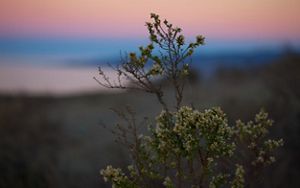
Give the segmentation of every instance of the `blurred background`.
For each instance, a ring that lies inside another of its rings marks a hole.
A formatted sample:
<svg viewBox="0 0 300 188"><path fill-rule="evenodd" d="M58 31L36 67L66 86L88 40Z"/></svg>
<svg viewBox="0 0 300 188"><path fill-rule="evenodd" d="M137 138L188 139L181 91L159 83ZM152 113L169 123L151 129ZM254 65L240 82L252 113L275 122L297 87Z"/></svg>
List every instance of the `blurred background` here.
<svg viewBox="0 0 300 188"><path fill-rule="evenodd" d="M157 13L182 29L188 40L199 34L206 36L206 45L199 48L194 55L192 64L193 74L186 87L184 103L201 110L213 106L221 106L228 116L230 124L234 124L236 119L249 120L263 107L276 122L271 131L271 137L284 137L285 145L278 153L278 161L267 171L262 187L299 187L300 167L298 161L300 155L300 0L255 0L247 1L233 0L221 1L179 0L128 0L124 1L110 0L0 0L0 187L106 187L98 171L108 164L125 166L129 160L127 153L114 143L114 137L108 130L103 128L103 124L110 128L119 121L117 115L109 109L130 105L139 118L147 117L153 118L160 112L161 108L153 96L143 93L127 91L114 91L101 88L92 77L97 76L98 66L106 66L106 63L116 64L120 62L120 53L135 51L139 46L148 44L148 34L144 22L149 21L151 12ZM171 91L166 84L165 89L167 97Z"/></svg>

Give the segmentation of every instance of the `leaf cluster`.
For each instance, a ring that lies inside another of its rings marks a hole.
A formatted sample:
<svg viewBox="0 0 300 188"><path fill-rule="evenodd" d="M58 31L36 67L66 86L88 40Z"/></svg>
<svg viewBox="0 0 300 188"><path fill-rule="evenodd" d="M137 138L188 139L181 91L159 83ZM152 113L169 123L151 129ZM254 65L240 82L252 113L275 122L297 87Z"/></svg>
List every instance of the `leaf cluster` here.
<svg viewBox="0 0 300 188"><path fill-rule="evenodd" d="M248 176L254 168L259 166L263 168L268 166L276 160L272 153L283 144L283 140L275 140L267 139L267 133L266 128L272 122L263 110L255 116L255 124L251 121L247 123L243 123L239 121L233 126L229 125L225 113L219 108L213 108L200 112L184 105L177 111L170 113L164 111L157 117L155 126L150 126L149 130L150 136L139 135L137 149L132 154L133 164L128 167L130 175L126 176L117 169L113 171L118 171L117 175L123 180L129 184L138 187L155 187L154 182L158 182L166 187L180 187L184 186L197 187L217 187L228 186L234 188L239 188L244 187ZM110 172L112 167L110 167L101 172L105 180L110 179L113 185L117 185L112 177ZM244 152L255 153L249 162L235 158ZM238 148L239 143L246 140L250 141L247 148ZM259 140L256 135L260 135ZM255 169L259 172L260 169Z"/></svg>
<svg viewBox="0 0 300 188"><path fill-rule="evenodd" d="M188 60L194 52L197 47L204 44L204 36L197 36L195 42L187 43L185 37L181 34L182 29L174 26L166 20L162 21L157 14L151 14L151 22L146 23L149 34L150 44L139 48L139 53L129 53L122 61L121 65L112 68L119 74L118 83L112 82L99 67L99 73L103 80L96 79L100 85L110 88L135 89L155 94L162 107L162 112L157 116L155 124L148 123L149 127L148 135L139 134L134 112L127 109L128 114L117 111L118 115L125 121L125 125L118 124L116 134L119 142L124 143L131 155L132 163L125 171L109 166L100 171L104 180L111 182L112 186L121 188L134 187L155 187L164 186L169 188L176 187L208 187L212 188L223 187L241 188L252 183L257 178L253 174L258 175L263 168L275 162L274 150L283 145L283 139L275 140L267 138L269 128L273 122L268 118L268 114L262 110L255 116L254 120L246 123L238 120L235 125L230 125L225 114L219 107L208 109L202 112L187 106L181 106L185 82L182 78L186 77L189 72L189 65ZM175 109L171 109L165 102L162 87L153 81L157 78L163 78L168 79L173 87L176 101ZM131 85L124 85L124 80L131 80ZM245 153L250 155L244 158Z"/></svg>

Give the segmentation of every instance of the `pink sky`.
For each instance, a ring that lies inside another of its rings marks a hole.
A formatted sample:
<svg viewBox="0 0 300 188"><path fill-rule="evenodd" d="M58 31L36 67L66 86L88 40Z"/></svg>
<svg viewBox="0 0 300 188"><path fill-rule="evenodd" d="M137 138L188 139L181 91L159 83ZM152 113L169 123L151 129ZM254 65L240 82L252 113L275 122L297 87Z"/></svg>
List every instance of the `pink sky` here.
<svg viewBox="0 0 300 188"><path fill-rule="evenodd" d="M160 14L162 18L167 18L176 25L181 26L188 35L203 34L210 37L225 39L231 38L238 39L270 39L291 40L300 39L300 0L228 0L224 1L216 0L0 0L0 34L29 35L54 36L104 37L143 37L147 34L143 23L149 20L149 13L154 12Z"/></svg>

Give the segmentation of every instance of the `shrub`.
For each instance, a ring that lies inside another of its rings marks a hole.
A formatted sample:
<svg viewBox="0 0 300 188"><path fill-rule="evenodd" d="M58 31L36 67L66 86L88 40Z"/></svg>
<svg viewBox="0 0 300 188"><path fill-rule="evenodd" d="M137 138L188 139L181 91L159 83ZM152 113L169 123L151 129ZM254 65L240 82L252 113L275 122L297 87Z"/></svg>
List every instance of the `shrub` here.
<svg viewBox="0 0 300 188"><path fill-rule="evenodd" d="M122 58L122 64L112 68L118 73L118 83L113 82L100 67L99 73L103 80L94 79L101 85L110 88L129 89L140 90L154 94L162 107L162 112L157 116L155 125L150 124L148 134L144 135L138 132L133 112L129 108L126 113L118 112L119 116L123 118L128 123L127 127L118 125L116 133L119 141L125 143L131 155L132 163L125 171L121 169L108 166L100 172L105 181L109 181L113 187L159 187L164 186L169 188L174 187L228 187L239 188L253 184L264 168L275 161L274 150L284 144L282 139L276 140L267 138L269 128L273 122L268 118L268 114L262 110L256 115L254 120L246 123L238 120L235 125L229 125L226 115L219 107L208 109L202 112L191 107L182 105L184 86L189 73L189 65L190 59L196 48L204 44L204 37L200 35L196 37L195 41L187 43L185 38L181 33L181 28L175 27L166 20L162 21L158 15L151 14L152 22L146 23L150 36L150 44L139 48L139 53L130 53ZM175 107L171 108L165 101L162 85L156 83L156 79L167 79L174 89ZM124 84L126 80L130 80L130 85Z"/></svg>

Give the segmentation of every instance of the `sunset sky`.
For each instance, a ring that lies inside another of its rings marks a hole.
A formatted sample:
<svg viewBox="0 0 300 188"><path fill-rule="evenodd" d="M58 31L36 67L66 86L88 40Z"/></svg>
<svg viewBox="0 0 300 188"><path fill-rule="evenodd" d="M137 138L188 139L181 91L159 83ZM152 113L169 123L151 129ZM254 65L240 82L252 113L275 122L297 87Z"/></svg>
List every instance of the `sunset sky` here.
<svg viewBox="0 0 300 188"><path fill-rule="evenodd" d="M0 0L0 92L14 92L25 91L31 92L62 93L96 89L95 81L91 77L97 74L95 66L119 58L120 52L135 50L139 46L145 44L148 34L144 23L150 20L150 13L154 12L160 15L162 19L166 18L175 25L183 28L184 34L190 37L201 34L206 37L206 45L201 48L201 56L209 54L213 57L218 59L217 53L249 53L256 52L260 53L281 49L285 46L293 46L300 50L300 0L169 0ZM86 69L70 69L69 65L80 62L84 65L91 65ZM62 70L61 66L68 65Z"/></svg>
<svg viewBox="0 0 300 188"><path fill-rule="evenodd" d="M228 0L224 1L210 0L0 0L0 36L30 36L53 37L71 37L94 38L126 38L143 37L147 34L143 23L149 19L149 13L154 12L183 28L186 34L190 35L202 34L208 37L222 39L256 39L289 41L300 40L300 0Z"/></svg>

